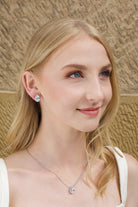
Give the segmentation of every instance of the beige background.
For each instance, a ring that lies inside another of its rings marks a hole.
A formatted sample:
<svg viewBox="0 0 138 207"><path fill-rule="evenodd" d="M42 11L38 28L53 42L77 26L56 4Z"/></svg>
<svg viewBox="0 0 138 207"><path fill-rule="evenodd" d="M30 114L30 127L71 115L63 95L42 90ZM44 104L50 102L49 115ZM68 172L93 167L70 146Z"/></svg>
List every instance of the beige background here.
<svg viewBox="0 0 138 207"><path fill-rule="evenodd" d="M138 128L138 92L137 47L138 43L136 27L137 27L136 23L138 22L137 15L137 9L138 5L137 0L60 0L0 0L0 77L0 152L1 156L5 156L2 150L6 145L6 134L12 120L16 104L16 89L17 83L25 49L31 36L39 27L53 18L58 17L66 17L64 16L76 17L88 20L105 36L112 48L116 64L119 81L121 97L121 104L119 110L118 115L112 125L111 130L111 136L114 144L120 147L125 152L127 152L138 158L138 140L137 136Z"/></svg>

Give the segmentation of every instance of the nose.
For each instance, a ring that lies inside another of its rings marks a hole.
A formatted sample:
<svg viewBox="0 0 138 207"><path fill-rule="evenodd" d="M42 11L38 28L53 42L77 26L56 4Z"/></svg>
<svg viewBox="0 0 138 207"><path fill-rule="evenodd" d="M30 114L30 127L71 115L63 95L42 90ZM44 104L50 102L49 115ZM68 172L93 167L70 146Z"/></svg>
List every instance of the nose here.
<svg viewBox="0 0 138 207"><path fill-rule="evenodd" d="M94 81L89 81L88 85L87 83L86 94L86 99L90 102L97 104L102 102L104 98L104 93L102 85L101 85L99 80L92 80Z"/></svg>

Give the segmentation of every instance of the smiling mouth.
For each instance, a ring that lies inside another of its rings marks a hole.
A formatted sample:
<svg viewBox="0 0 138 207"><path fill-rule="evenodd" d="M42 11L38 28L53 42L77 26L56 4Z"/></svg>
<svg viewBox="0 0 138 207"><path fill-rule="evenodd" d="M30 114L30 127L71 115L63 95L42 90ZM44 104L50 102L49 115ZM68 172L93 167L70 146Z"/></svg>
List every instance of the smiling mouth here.
<svg viewBox="0 0 138 207"><path fill-rule="evenodd" d="M87 108L77 109L78 111L86 115L91 116L93 117L98 115L99 111L99 108L101 107L95 107L97 108L89 107L91 108Z"/></svg>

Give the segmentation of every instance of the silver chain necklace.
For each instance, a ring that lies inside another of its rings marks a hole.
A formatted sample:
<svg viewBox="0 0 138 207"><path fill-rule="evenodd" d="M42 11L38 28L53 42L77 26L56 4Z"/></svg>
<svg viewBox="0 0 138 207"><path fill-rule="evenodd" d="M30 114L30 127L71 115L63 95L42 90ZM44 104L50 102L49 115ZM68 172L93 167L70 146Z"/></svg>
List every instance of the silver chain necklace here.
<svg viewBox="0 0 138 207"><path fill-rule="evenodd" d="M74 194L76 192L75 187L83 175L85 171L87 164L86 162L86 164L83 171L81 173L75 182L72 186L67 185L59 176L60 175L58 175L54 172L47 168L43 166L41 162L34 157L28 150L27 148L26 151L30 156L30 157L38 163L41 167L42 168L45 170L49 171L50 172L56 176L60 182L66 186L67 187L70 194Z"/></svg>

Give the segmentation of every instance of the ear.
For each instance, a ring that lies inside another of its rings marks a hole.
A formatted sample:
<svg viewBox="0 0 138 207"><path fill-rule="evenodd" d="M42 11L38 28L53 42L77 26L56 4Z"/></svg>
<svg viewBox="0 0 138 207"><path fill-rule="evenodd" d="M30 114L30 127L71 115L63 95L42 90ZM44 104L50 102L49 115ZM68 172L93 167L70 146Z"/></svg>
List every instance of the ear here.
<svg viewBox="0 0 138 207"><path fill-rule="evenodd" d="M23 73L22 80L22 81L26 91L31 98L34 99L36 94L39 94L38 87L37 89L36 79L32 72L28 71L26 71Z"/></svg>

